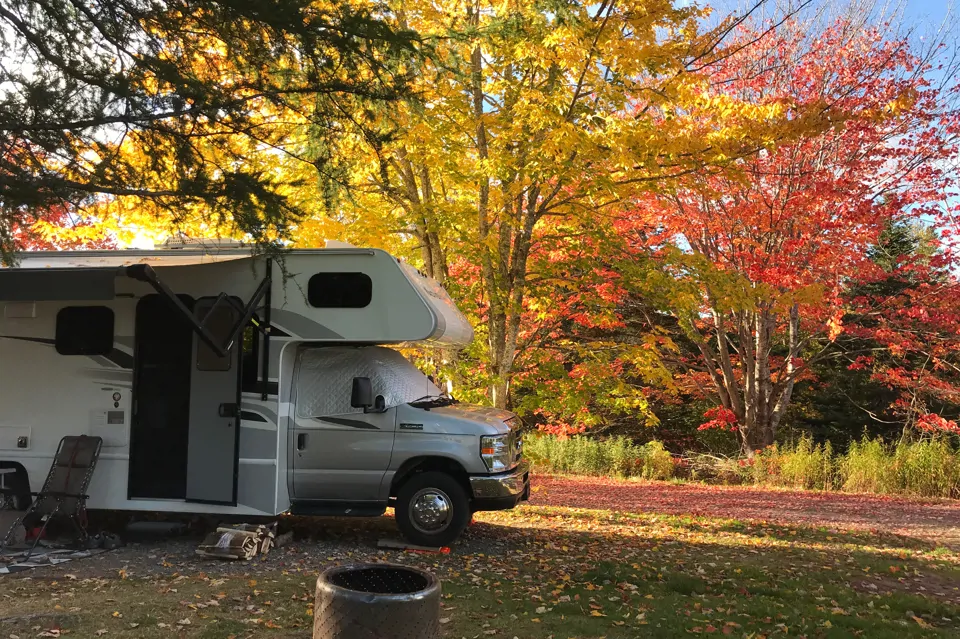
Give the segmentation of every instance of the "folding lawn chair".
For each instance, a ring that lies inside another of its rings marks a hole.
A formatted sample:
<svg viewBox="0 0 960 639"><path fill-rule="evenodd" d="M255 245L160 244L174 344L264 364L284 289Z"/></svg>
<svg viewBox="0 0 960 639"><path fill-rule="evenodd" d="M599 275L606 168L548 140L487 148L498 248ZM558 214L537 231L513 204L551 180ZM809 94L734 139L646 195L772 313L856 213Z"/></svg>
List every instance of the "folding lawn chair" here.
<svg viewBox="0 0 960 639"><path fill-rule="evenodd" d="M6 546L15 529L26 520L40 518L43 523L30 548L26 553L26 558L32 554L51 520L58 518L68 519L76 532L78 545L84 544L88 537L86 526L86 493L101 450L102 438L84 435L65 437L60 441L55 458L41 490L33 493L34 499L23 515L16 520L2 540L2 545Z"/></svg>

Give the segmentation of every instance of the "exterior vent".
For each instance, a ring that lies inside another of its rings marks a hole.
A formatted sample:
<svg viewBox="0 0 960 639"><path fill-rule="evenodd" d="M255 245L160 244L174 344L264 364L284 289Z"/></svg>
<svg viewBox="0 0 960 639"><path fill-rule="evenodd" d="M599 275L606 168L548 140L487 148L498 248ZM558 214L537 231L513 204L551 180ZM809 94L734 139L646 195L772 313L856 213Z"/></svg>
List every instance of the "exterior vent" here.
<svg viewBox="0 0 960 639"><path fill-rule="evenodd" d="M184 234L178 234L170 237L160 243L155 245L156 249L172 250L177 249L200 250L210 250L234 248L242 248L245 244L238 240L227 238L193 238L189 237Z"/></svg>

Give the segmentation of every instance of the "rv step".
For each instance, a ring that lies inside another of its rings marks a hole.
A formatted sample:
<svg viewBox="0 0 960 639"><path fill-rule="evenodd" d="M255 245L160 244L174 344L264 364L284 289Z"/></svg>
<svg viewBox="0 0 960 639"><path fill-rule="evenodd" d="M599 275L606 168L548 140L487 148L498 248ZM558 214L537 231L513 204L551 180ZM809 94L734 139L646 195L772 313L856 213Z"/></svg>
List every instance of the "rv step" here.
<svg viewBox="0 0 960 639"><path fill-rule="evenodd" d="M304 516L344 516L367 517L375 517L383 515L386 510L386 506L364 504L334 503L328 502L292 502L290 510L291 515Z"/></svg>

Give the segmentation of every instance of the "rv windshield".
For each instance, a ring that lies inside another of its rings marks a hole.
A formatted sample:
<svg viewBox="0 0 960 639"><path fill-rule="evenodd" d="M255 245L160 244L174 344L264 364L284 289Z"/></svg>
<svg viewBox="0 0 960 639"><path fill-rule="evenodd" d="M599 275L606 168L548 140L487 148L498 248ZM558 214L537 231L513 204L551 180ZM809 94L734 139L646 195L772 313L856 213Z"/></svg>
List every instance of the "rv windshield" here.
<svg viewBox="0 0 960 639"><path fill-rule="evenodd" d="M369 377L375 395L383 395L385 408L414 402L427 396L440 396L441 392L417 367L406 359L397 351L382 347L349 348L345 347L323 347L304 350L301 355L300 370L297 387L297 415L301 417L318 417L362 412L361 408L351 407L352 380L357 377Z"/></svg>

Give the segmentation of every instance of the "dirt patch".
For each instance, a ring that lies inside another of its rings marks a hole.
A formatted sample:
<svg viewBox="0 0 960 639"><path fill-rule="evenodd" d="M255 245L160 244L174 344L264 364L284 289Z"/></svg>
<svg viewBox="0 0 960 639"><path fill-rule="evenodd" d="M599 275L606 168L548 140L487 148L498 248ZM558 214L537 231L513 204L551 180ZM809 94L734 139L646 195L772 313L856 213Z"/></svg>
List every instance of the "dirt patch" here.
<svg viewBox="0 0 960 639"><path fill-rule="evenodd" d="M11 576L39 578L75 573L84 577L115 579L120 575L124 578L168 578L177 574L205 574L212 578L239 577L259 572L309 568L315 570L335 562L350 561L383 561L405 556L402 551L387 551L376 547L380 539L399 539L394 519L390 517L374 518L298 518L286 524L296 532L295 542L249 561L220 559L197 555L196 550L204 536L204 531L197 530L184 535L135 542L97 556L93 561L80 561L58 567L41 567ZM481 523L470 527L456 547L457 554L493 555L508 552L511 540L502 537ZM424 558L437 556L423 553Z"/></svg>
<svg viewBox="0 0 960 639"><path fill-rule="evenodd" d="M937 546L960 549L960 501L913 499L878 495L779 490L749 487L728 487L658 482L638 482L589 477L577 478L535 475L532 503L553 506L730 518L789 524L824 526L839 530L868 530L916 538Z"/></svg>

